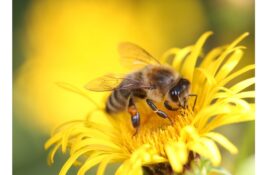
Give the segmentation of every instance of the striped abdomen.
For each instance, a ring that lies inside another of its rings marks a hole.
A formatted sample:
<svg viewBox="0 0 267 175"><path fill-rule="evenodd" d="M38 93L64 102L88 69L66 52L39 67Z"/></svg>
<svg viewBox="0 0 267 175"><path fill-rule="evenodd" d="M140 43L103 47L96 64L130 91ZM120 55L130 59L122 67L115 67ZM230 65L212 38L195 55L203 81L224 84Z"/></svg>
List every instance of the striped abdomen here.
<svg viewBox="0 0 267 175"><path fill-rule="evenodd" d="M123 89L115 89L111 94L108 99L106 103L106 112L110 114L115 113L116 113L120 112L124 110L128 104L128 100L131 93L129 90Z"/></svg>

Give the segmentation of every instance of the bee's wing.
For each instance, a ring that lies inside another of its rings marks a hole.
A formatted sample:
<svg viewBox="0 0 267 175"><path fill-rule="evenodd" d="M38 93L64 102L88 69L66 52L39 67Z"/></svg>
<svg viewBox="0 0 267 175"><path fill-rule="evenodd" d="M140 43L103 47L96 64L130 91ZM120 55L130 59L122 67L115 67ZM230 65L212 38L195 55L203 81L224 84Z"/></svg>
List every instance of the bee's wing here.
<svg viewBox="0 0 267 175"><path fill-rule="evenodd" d="M145 85L138 81L134 79L128 78L123 75L115 74L108 74L93 80L86 84L85 88L91 91L103 92L104 91L112 91L116 89L127 89L129 90L141 88L152 89L152 87L147 85ZM126 80L126 83L121 84L122 80Z"/></svg>
<svg viewBox="0 0 267 175"><path fill-rule="evenodd" d="M119 86L123 79L123 77L116 75L112 74L108 74L101 77L99 77L91 81L86 84L85 88L91 91L99 91L97 92L106 91L111 91L115 89Z"/></svg>
<svg viewBox="0 0 267 175"><path fill-rule="evenodd" d="M149 64L160 64L160 62L155 58L151 55L145 50L139 46L135 44L128 42L124 42L120 44L119 43L118 51L119 51L121 63L128 68L132 69L136 69L141 68Z"/></svg>

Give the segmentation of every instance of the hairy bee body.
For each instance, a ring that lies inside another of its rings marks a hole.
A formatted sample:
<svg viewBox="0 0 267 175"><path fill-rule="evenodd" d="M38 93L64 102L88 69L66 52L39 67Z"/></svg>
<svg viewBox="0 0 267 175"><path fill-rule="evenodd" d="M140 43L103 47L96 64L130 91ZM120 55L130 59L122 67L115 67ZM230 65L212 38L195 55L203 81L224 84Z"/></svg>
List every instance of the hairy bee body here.
<svg viewBox="0 0 267 175"><path fill-rule="evenodd" d="M125 110L129 102L129 97L140 98L145 99L143 98L148 98L154 101L158 102L162 101L166 94L168 92L175 82L179 81L180 77L178 73L173 70L170 67L161 65L160 66L156 65L148 65L140 70L127 75L125 79L121 82L119 86L113 90L106 103L106 112L111 113L109 114L116 113L120 112ZM135 86L138 88L128 88L130 89L125 88L121 89L120 87L126 87L131 82L131 86ZM140 84L147 85L148 88L140 86Z"/></svg>
<svg viewBox="0 0 267 175"><path fill-rule="evenodd" d="M126 106L127 106L129 97L131 93L129 90L127 90L115 89L111 94L106 102L106 107L105 109L107 113L111 114L120 112L124 110L125 110Z"/></svg>
<svg viewBox="0 0 267 175"><path fill-rule="evenodd" d="M145 50L138 46L132 43L123 43L118 47L121 58L121 62L128 68L134 68L139 67L135 71L124 76L119 76L112 74L105 75L89 82L86 86L88 90L100 92L105 91L111 91L111 94L107 100L105 109L107 113L112 114L121 112L127 109L131 117L131 122L133 127L137 129L134 135L137 134L140 123L140 114L136 105L136 98L140 98L145 100L150 109L160 117L167 119L169 119L172 125L172 121L167 114L167 113L157 107L156 102L163 103L166 110L176 111L180 108L186 108L189 96L195 96L195 101L193 106L193 110L197 98L197 94L190 94L190 81L184 78L170 66L160 64L161 63Z"/></svg>

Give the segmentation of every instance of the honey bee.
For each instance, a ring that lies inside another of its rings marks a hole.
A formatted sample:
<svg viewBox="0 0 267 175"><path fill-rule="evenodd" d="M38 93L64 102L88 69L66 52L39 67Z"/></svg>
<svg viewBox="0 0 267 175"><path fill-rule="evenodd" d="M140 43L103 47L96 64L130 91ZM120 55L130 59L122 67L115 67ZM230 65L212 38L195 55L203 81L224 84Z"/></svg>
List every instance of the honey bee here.
<svg viewBox="0 0 267 175"><path fill-rule="evenodd" d="M119 45L118 49L122 63L126 66L134 69L134 71L124 76L121 76L113 74L109 74L91 81L86 86L87 89L93 91L112 91L106 102L106 106L105 109L107 113L112 114L118 113L123 111L127 108L130 115L132 125L136 130L134 134L137 134L140 124L140 114L136 106L136 102L137 98L145 100L148 106L160 117L167 119L172 123L172 121L164 111L158 108L155 104L155 102L159 103L163 103L165 108L171 111L175 111L182 107L182 108L186 108L189 96L194 96L195 100L193 110L198 96L190 93L190 82L171 67L166 65L162 65L161 63L145 50L138 46L132 43L127 42Z"/></svg>

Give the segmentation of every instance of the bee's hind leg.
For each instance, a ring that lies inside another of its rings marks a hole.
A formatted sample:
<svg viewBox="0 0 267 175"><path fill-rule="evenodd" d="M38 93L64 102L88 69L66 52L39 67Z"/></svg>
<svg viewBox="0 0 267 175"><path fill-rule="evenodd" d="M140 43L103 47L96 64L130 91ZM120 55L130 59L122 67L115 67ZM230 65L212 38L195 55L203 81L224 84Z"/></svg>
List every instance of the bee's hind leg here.
<svg viewBox="0 0 267 175"><path fill-rule="evenodd" d="M140 124L140 114L137 110L136 106L132 97L129 99L128 110L129 114L130 112L131 117L131 121L132 125L136 130L134 134L132 135L135 136L138 132Z"/></svg>

